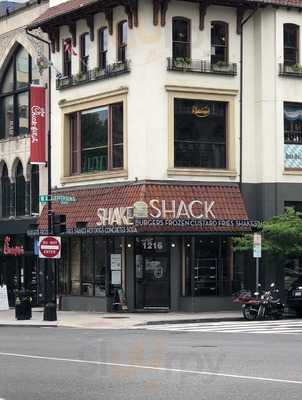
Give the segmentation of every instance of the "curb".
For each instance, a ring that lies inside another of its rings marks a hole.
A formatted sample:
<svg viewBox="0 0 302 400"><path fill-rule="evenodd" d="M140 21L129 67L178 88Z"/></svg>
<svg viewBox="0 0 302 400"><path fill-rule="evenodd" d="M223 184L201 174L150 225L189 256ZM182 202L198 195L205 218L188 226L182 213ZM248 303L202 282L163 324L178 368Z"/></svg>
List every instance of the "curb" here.
<svg viewBox="0 0 302 400"><path fill-rule="evenodd" d="M182 320L184 319L177 320L173 320L153 321L148 321L146 322L147 323L135 325L137 326L148 325L156 325L175 324L196 323L205 322L203 323L216 322L221 322L228 321L226 322L233 321L242 321L245 319L242 317L226 317L224 318L206 318L192 319L188 319Z"/></svg>
<svg viewBox="0 0 302 400"><path fill-rule="evenodd" d="M59 326L56 324L43 324L39 323L35 324L17 323L12 323L10 322L6 323L0 322L0 327L25 327L30 328L35 327L33 328L49 327L56 328Z"/></svg>
<svg viewBox="0 0 302 400"><path fill-rule="evenodd" d="M136 326L157 325L177 324L196 323L203 323L220 322L245 321L248 323L250 321L246 321L241 315L241 317L227 317L221 318L223 317L217 318L202 318L196 319L174 320L152 321L147 321L146 323L135 325ZM286 313L283 317L283 320L290 319L294 319L297 317L289 314L287 316Z"/></svg>

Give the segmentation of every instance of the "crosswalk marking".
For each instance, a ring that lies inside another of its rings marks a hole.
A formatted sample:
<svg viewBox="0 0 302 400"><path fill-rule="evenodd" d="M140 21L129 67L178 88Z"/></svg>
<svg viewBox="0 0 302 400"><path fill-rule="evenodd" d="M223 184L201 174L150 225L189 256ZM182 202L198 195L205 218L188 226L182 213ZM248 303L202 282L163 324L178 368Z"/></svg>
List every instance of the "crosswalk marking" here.
<svg viewBox="0 0 302 400"><path fill-rule="evenodd" d="M292 335L302 334L302 320L292 320L260 321L249 321L241 320L243 321L225 322L203 322L175 324L153 325L148 325L143 329L161 331L197 332L210 333L231 333L276 334L294 334Z"/></svg>

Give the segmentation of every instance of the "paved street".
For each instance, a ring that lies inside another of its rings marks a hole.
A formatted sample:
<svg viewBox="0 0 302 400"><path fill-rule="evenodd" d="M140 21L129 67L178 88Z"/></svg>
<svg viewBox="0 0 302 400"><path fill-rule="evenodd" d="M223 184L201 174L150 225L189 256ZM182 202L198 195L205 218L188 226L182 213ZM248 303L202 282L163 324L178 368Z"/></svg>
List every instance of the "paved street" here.
<svg viewBox="0 0 302 400"><path fill-rule="evenodd" d="M302 335L264 334L253 334L247 333L235 334L211 332L131 330L90 330L66 328L42 328L0 327L0 398L7 400L48 400L59 399L74 400L125 399L129 400L148 399L184 399L188 400L219 399L227 400L258 399L291 400L300 399L302 386Z"/></svg>
<svg viewBox="0 0 302 400"><path fill-rule="evenodd" d="M302 319L294 319L292 320L268 321L244 321L232 322L226 321L226 322L200 323L165 324L163 325L152 325L142 328L143 329L163 331L201 332L234 333L250 333L273 334L297 335L302 334Z"/></svg>

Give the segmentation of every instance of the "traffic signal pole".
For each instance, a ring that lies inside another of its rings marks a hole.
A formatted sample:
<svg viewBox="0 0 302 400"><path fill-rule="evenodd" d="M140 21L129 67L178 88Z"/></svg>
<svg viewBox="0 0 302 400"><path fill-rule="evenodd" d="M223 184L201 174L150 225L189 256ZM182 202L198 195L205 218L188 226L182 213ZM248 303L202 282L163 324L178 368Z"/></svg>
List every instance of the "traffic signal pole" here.
<svg viewBox="0 0 302 400"><path fill-rule="evenodd" d="M51 195L52 194L51 185L52 178L51 173L51 47L49 42L36 35L32 34L26 27L26 33L30 36L39 41L42 42L48 46L48 120L47 145L47 159L48 193L47 201L48 223L48 235L53 235L53 215ZM57 321L56 288L55 289L56 281L56 274L54 260L47 258L49 259L45 259L45 264L44 274L45 278L44 291L44 315L43 319L46 321Z"/></svg>

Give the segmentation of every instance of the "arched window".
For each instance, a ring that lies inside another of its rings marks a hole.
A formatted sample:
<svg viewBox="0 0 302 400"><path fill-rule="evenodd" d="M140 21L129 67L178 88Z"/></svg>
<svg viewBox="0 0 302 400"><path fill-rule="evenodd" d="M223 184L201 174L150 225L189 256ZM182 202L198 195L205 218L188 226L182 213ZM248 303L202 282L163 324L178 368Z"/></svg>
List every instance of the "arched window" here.
<svg viewBox="0 0 302 400"><path fill-rule="evenodd" d="M16 168L15 182L16 186L15 191L15 195L16 203L15 201L16 207L16 216L24 216L25 214L25 179L23 173L23 167L21 162L19 161Z"/></svg>
<svg viewBox="0 0 302 400"><path fill-rule="evenodd" d="M31 180L30 185L31 183L31 213L39 213L39 166L37 165L32 165L31 170Z"/></svg>
<svg viewBox="0 0 302 400"><path fill-rule="evenodd" d="M30 56L23 47L19 46L13 55L9 64L0 83L0 139L2 139L10 136L27 135L29 132L28 120L29 98L29 86L31 82L37 84L39 83L40 77L36 64L31 62L32 60Z"/></svg>
<svg viewBox="0 0 302 400"><path fill-rule="evenodd" d="M1 215L4 219L5 218L9 217L10 213L10 180L8 176L8 170L6 164L4 164L2 168L1 181Z"/></svg>
<svg viewBox="0 0 302 400"><path fill-rule="evenodd" d="M299 63L299 26L294 24L284 24L283 28L284 44L284 64L287 65L294 65Z"/></svg>
<svg viewBox="0 0 302 400"><path fill-rule="evenodd" d="M212 21L211 26L211 64L217 64L218 62L227 63L228 61L228 24L224 22L220 21Z"/></svg>
<svg viewBox="0 0 302 400"><path fill-rule="evenodd" d="M190 20L185 18L178 17L174 17L172 21L172 55L173 59L178 58L191 58L191 35Z"/></svg>

